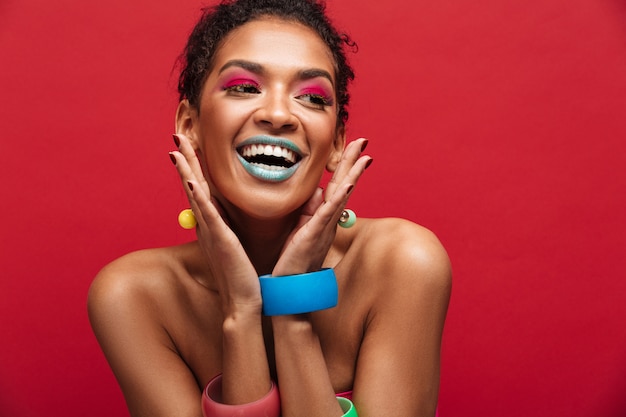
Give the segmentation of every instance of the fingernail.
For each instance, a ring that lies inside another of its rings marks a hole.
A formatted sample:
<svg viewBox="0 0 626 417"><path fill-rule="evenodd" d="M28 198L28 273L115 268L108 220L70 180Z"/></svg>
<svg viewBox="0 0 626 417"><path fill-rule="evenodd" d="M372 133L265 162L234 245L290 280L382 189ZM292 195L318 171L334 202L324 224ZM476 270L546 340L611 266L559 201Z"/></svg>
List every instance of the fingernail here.
<svg viewBox="0 0 626 417"><path fill-rule="evenodd" d="M170 152L169 155L171 160L174 165L176 165L177 164L175 156Z"/></svg>
<svg viewBox="0 0 626 417"><path fill-rule="evenodd" d="M192 190L193 192L193 184L189 181L188 180L187 184L191 192Z"/></svg>
<svg viewBox="0 0 626 417"><path fill-rule="evenodd" d="M362 144L361 151L362 153L366 148L369 142L366 138Z"/></svg>
<svg viewBox="0 0 626 417"><path fill-rule="evenodd" d="M351 194L349 193L353 190L354 186L352 185L350 185L347 191L347 194Z"/></svg>
<svg viewBox="0 0 626 417"><path fill-rule="evenodd" d="M368 160L365 166L365 170L366 169L370 166L373 161L373 158L372 158Z"/></svg>
<svg viewBox="0 0 626 417"><path fill-rule="evenodd" d="M173 139L176 146L178 149L180 146L180 140L176 134L173 134Z"/></svg>

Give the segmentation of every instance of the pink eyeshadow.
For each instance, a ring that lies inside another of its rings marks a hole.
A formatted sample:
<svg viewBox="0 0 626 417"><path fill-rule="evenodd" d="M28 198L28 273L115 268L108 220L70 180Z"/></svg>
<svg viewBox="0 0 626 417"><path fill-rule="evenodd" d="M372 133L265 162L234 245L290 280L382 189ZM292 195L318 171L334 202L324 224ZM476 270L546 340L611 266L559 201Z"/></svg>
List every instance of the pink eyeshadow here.
<svg viewBox="0 0 626 417"><path fill-rule="evenodd" d="M238 72L225 79L227 80L222 84L223 88L227 88L235 86L244 84L258 86L260 85L258 81L252 77L248 73L242 72Z"/></svg>
<svg viewBox="0 0 626 417"><path fill-rule="evenodd" d="M306 94L315 95L323 97L328 100L331 100L333 97L331 93L325 88L321 86L310 86L302 89L300 94Z"/></svg>

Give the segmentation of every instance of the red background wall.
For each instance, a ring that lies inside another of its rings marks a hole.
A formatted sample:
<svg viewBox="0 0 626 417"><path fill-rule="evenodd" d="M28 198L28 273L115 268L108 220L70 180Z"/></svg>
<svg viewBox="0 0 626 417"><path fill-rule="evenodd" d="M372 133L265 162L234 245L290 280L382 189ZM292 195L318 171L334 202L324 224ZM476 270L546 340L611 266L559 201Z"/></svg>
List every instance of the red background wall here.
<svg viewBox="0 0 626 417"><path fill-rule="evenodd" d="M358 41L361 51L352 59L359 75L354 87L349 137L368 136L375 161L349 204L362 216L403 216L435 230L449 251L455 271L454 291L444 338L440 408L441 416L622 416L626 414L626 258L626 151L626 4L616 0L449 0L440 2L329 0L332 14ZM198 2L181 0L37 1L3 0L0 4L0 138L2 145L0 223L0 416L127 416L121 393L91 333L84 303L91 279L104 264L131 250L188 241L194 234L179 229L174 218L186 202L169 159L175 104L173 63L197 14Z"/></svg>

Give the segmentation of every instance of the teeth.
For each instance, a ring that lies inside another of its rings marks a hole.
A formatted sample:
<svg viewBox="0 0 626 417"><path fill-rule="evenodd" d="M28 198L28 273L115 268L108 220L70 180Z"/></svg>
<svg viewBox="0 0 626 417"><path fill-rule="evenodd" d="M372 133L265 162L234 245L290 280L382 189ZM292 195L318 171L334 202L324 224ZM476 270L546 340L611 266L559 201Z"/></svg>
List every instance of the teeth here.
<svg viewBox="0 0 626 417"><path fill-rule="evenodd" d="M259 155L264 155L268 156L281 157L292 163L296 163L296 154L292 151L286 148L283 148L279 146L266 145L262 144L253 144L244 147L241 151L242 156L247 157L253 157ZM263 164L257 164L260 165L265 165Z"/></svg>
<svg viewBox="0 0 626 417"><path fill-rule="evenodd" d="M251 164L262 168L266 170L275 171L283 170L287 168L281 166L277 166L258 163L253 163Z"/></svg>

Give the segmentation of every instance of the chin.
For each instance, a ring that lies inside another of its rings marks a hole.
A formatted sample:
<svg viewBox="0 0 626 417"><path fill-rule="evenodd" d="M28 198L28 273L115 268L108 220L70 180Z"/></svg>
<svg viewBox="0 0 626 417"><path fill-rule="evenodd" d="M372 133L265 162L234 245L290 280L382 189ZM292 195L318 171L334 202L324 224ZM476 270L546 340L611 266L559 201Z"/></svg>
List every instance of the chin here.
<svg viewBox="0 0 626 417"><path fill-rule="evenodd" d="M247 191L244 196L239 193L233 195L225 195L219 201L227 200L227 204L222 204L232 210L241 212L250 218L262 221L279 220L283 218L287 218L294 214L307 200L304 195L296 196L283 192L262 190L254 192Z"/></svg>
<svg viewBox="0 0 626 417"><path fill-rule="evenodd" d="M296 205L286 205L285 202L267 201L264 202L258 201L253 204L247 204L243 207L241 209L246 215L252 218L263 221L278 220L289 217L299 210L302 204Z"/></svg>

